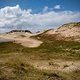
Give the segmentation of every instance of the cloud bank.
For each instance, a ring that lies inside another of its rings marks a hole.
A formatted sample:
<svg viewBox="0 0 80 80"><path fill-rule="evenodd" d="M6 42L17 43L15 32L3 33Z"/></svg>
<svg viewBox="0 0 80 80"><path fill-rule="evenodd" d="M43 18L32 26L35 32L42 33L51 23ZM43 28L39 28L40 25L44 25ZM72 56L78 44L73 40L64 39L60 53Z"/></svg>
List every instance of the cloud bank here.
<svg viewBox="0 0 80 80"><path fill-rule="evenodd" d="M12 29L27 29L35 32L36 31L47 29L54 28L65 23L73 22L78 21L80 21L80 12L66 11L58 11L60 12L50 11L38 13L32 13L32 9L22 10L19 5L17 5L12 7L8 6L0 9L0 31L4 31ZM45 7L44 11L46 11L48 8L49 7Z"/></svg>

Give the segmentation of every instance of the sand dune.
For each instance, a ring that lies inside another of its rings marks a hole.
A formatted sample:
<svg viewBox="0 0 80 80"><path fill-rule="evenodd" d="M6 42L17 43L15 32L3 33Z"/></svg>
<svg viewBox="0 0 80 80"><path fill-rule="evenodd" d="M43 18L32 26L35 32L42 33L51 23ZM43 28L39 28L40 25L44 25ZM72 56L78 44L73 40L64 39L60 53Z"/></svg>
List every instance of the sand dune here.
<svg viewBox="0 0 80 80"><path fill-rule="evenodd" d="M27 32L14 32L12 33L8 33L0 34L0 39L7 40L11 40L15 42L16 43L18 43L26 47L36 47L40 46L40 45L42 42L38 40L30 38L30 36L35 35Z"/></svg>

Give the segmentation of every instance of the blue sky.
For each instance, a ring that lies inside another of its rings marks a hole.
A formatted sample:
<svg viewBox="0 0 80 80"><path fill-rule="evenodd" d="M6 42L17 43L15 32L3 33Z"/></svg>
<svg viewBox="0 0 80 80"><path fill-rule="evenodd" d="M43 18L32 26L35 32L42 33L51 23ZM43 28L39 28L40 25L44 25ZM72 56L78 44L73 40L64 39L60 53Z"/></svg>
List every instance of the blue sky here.
<svg viewBox="0 0 80 80"><path fill-rule="evenodd" d="M73 22L80 22L80 0L0 0L0 32L3 32L14 29L28 29L34 32L43 30L52 28L56 28L62 25L63 24Z"/></svg>
<svg viewBox="0 0 80 80"><path fill-rule="evenodd" d="M28 8L33 9L34 12L40 12L44 6L52 7L56 5L61 5L62 9L59 10L67 10L76 11L80 11L80 0L0 0L0 8L8 6L16 6L18 3L22 9L30 9ZM54 10L55 10L55 9L54 8Z"/></svg>

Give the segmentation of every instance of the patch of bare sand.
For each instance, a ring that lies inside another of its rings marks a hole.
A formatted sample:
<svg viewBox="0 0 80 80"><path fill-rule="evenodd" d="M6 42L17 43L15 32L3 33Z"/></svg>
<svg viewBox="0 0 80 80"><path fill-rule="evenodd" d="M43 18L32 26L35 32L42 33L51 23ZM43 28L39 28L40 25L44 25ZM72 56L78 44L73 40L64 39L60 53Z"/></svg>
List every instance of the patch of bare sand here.
<svg viewBox="0 0 80 80"><path fill-rule="evenodd" d="M36 47L41 46L39 45L43 42L35 39L30 38L30 36L35 35L30 33L24 32L13 32L15 33L11 33L5 34L7 33L3 34L0 34L0 39L7 40L12 40L16 42L14 43L18 43L26 47Z"/></svg>

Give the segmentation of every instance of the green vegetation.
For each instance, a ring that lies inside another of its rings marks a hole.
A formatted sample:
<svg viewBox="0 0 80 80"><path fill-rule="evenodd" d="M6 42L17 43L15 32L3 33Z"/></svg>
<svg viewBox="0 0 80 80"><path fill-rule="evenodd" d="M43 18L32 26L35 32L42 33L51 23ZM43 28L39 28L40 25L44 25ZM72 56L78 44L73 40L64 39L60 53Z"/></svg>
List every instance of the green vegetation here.
<svg viewBox="0 0 80 80"><path fill-rule="evenodd" d="M75 42L69 41L71 42L65 41L60 41L56 40L52 41L48 41L47 39L43 41L45 42L40 46L36 48L27 48L15 43L0 43L0 54L9 54L10 52L10 54L14 52L15 53L23 53L24 55L28 55L29 56L34 55L34 59L36 56L36 58L41 59L55 59L53 58L60 59L68 59L73 60L71 59L75 60L73 59L80 60L80 43L79 42Z"/></svg>
<svg viewBox="0 0 80 80"><path fill-rule="evenodd" d="M10 32L10 33L17 32L24 32L33 33L28 30L13 30L11 31Z"/></svg>
<svg viewBox="0 0 80 80"><path fill-rule="evenodd" d="M78 70L76 70L72 72L68 73L56 71L41 70L39 70L37 69L25 62L24 59L21 59L22 55L20 56L16 56L18 57L13 56L13 58L8 58L7 56L8 60L8 61L4 63L1 63L0 61L0 80L76 80L74 79L79 80L80 80L80 71ZM51 63L50 63L50 65L55 65Z"/></svg>
<svg viewBox="0 0 80 80"><path fill-rule="evenodd" d="M78 23L74 23L74 26L76 26L80 27L80 22L76 22Z"/></svg>
<svg viewBox="0 0 80 80"><path fill-rule="evenodd" d="M44 35L43 34L41 35L36 36L36 38L42 40L44 43L40 46L38 48L32 49L30 50L34 51L38 50L39 53L42 54L40 53L45 53L45 58L46 56L47 54L49 59L51 58L55 59L53 58L60 59L76 60L74 59L79 60L80 60L80 42L68 41L59 40L55 40L52 36Z"/></svg>
<svg viewBox="0 0 80 80"><path fill-rule="evenodd" d="M21 56L16 55L18 56L14 56L14 54L12 58L8 58L7 56L8 59L9 60L3 63L0 63L0 80L57 80L55 79L59 80L63 80L62 76L61 75L54 72L49 71L45 71L39 70L30 65L26 62L25 63L24 59L20 59L22 58L22 54Z"/></svg>
<svg viewBox="0 0 80 80"><path fill-rule="evenodd" d="M38 38L44 42L41 46L34 48L30 48L24 47L19 44L14 43L10 42L4 43L0 43L0 80L80 80L80 71L78 70L76 70L72 72L67 73L65 72L56 71L40 70L35 68L31 65L28 63L27 62L27 58L30 58L32 60L48 60L57 59L74 60L72 61L76 60L80 60L80 43L78 42L67 41L63 41L53 40L52 37L48 37L43 35L39 35L35 37ZM55 66L59 66L58 64L51 62L49 62L49 65ZM68 65L64 65L64 67L68 67Z"/></svg>
<svg viewBox="0 0 80 80"><path fill-rule="evenodd" d="M19 61L15 60L16 61L11 60L14 62L10 62L10 61L4 64L0 65L0 80L45 80L47 77L43 74L44 73L36 69L34 69L34 67L24 63L18 60Z"/></svg>
<svg viewBox="0 0 80 80"><path fill-rule="evenodd" d="M68 27L71 25L74 27L80 27L80 22L71 22L73 23L69 23L62 25Z"/></svg>

